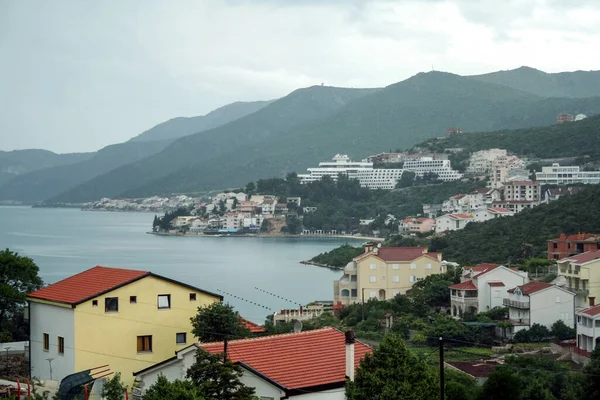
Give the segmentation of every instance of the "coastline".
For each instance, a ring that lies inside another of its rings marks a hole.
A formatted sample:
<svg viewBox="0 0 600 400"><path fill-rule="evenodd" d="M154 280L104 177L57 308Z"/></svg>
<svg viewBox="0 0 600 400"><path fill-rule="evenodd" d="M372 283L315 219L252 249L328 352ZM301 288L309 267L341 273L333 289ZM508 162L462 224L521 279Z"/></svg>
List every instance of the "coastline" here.
<svg viewBox="0 0 600 400"><path fill-rule="evenodd" d="M155 232L149 231L145 233L147 234L159 236L186 237L202 237L206 238L215 237L230 237L253 238L298 238L337 239L348 239L366 241L371 241L384 242L384 238L348 235L306 235L298 234L300 235L286 234L233 234L208 235L200 234L187 234L163 232ZM318 266L324 266L323 264Z"/></svg>

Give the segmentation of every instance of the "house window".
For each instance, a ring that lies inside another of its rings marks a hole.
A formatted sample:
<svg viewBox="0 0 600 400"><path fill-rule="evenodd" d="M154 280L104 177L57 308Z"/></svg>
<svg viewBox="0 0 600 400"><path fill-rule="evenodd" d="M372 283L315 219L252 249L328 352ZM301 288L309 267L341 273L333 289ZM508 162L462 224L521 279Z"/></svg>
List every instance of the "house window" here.
<svg viewBox="0 0 600 400"><path fill-rule="evenodd" d="M415 282L416 281L416 277L414 276L410 276L410 282Z"/></svg>
<svg viewBox="0 0 600 400"><path fill-rule="evenodd" d="M357 289L351 289L351 297L357 297Z"/></svg>
<svg viewBox="0 0 600 400"><path fill-rule="evenodd" d="M398 282L400 281L400 277L398 275L394 275L393 278L393 282Z"/></svg>
<svg viewBox="0 0 600 400"><path fill-rule="evenodd" d="M189 300L192 301L196 301L196 293L190 293L189 296Z"/></svg>
<svg viewBox="0 0 600 400"><path fill-rule="evenodd" d="M376 276L374 275L370 275L369 281L372 283L375 283L376 281Z"/></svg>
<svg viewBox="0 0 600 400"><path fill-rule="evenodd" d="M43 333L43 350L45 351L49 351L49 334L47 333Z"/></svg>
<svg viewBox="0 0 600 400"><path fill-rule="evenodd" d="M105 312L118 312L118 297L108 297L106 298L105 299Z"/></svg>
<svg viewBox="0 0 600 400"><path fill-rule="evenodd" d="M392 296L394 297L398 295L399 294L399 290L392 290Z"/></svg>
<svg viewBox="0 0 600 400"><path fill-rule="evenodd" d="M92 305L93 307L97 307L98 305L98 300L92 300Z"/></svg>
<svg viewBox="0 0 600 400"><path fill-rule="evenodd" d="M426 269L430 269L428 270L432 269L432 265L433 264L430 263L426 264Z"/></svg>
<svg viewBox="0 0 600 400"><path fill-rule="evenodd" d="M560 303L560 296L556 296L555 301L556 303Z"/></svg>
<svg viewBox="0 0 600 400"><path fill-rule="evenodd" d="M137 336L137 352L151 352L152 350L152 337L151 335L147 335L145 336Z"/></svg>
<svg viewBox="0 0 600 400"><path fill-rule="evenodd" d="M58 339L58 354L64 354L64 338L59 336Z"/></svg>
<svg viewBox="0 0 600 400"><path fill-rule="evenodd" d="M416 269L416 263L411 263L410 268L411 269L413 270Z"/></svg>
<svg viewBox="0 0 600 400"><path fill-rule="evenodd" d="M370 264L370 268L371 270L375 270L376 268L376 264Z"/></svg>
<svg viewBox="0 0 600 400"><path fill-rule="evenodd" d="M165 294L167 295L158 295L158 309L170 309L171 307L170 298L170 294Z"/></svg>
<svg viewBox="0 0 600 400"><path fill-rule="evenodd" d="M399 268L399 264L392 264L392 268L396 270L400 269Z"/></svg>
<svg viewBox="0 0 600 400"><path fill-rule="evenodd" d="M176 333L176 344L186 344L186 333L184 332L180 333Z"/></svg>
<svg viewBox="0 0 600 400"><path fill-rule="evenodd" d="M137 296L130 296L130 303L132 304L136 304L137 302Z"/></svg>
<svg viewBox="0 0 600 400"><path fill-rule="evenodd" d="M371 291L370 293L370 297L373 298L377 297L377 293L375 291Z"/></svg>

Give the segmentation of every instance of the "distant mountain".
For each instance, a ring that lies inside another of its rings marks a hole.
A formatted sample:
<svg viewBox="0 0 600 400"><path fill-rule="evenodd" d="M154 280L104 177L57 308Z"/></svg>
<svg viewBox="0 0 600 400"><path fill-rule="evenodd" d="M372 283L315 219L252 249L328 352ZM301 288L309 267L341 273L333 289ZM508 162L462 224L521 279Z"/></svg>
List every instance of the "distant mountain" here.
<svg viewBox="0 0 600 400"><path fill-rule="evenodd" d="M471 76L471 78L484 82L498 84L525 91L543 97L564 97L583 98L596 96L600 96L600 71L583 71L552 73L548 73L532 68L524 66L513 70L501 71L480 75Z"/></svg>
<svg viewBox="0 0 600 400"><path fill-rule="evenodd" d="M444 136L447 128L455 126L471 132L531 127L553 124L560 112L593 114L600 113L600 97L586 99L558 98L546 99L521 90L447 73L432 72L420 74L380 90L359 91L322 87L314 87L296 91L253 114L217 128L183 138L151 157L122 167L55 197L54 201L81 201L118 196L135 197L241 186L260 177L281 176L290 171L300 172L338 153L347 153L356 159L390 149L409 147L428 138Z"/></svg>
<svg viewBox="0 0 600 400"><path fill-rule="evenodd" d="M532 158L589 157L589 161L600 161L600 116L592 116L580 121L549 126L523 129L508 131L509 130L480 133L466 133L439 140L434 139L418 144L418 147L435 152L440 152L447 148L459 147L471 152L492 148L499 148L506 149L517 154Z"/></svg>
<svg viewBox="0 0 600 400"><path fill-rule="evenodd" d="M260 164L269 165L272 158L278 162L288 154L274 155L269 143L276 142L279 137L286 137L329 117L357 98L373 93L378 89L350 89L316 86L310 88L297 90L254 113L214 129L179 139L162 152L144 160L121 167L72 189L49 201L86 201L105 196L116 196L130 191L131 195L144 194L156 191L166 193L198 187L197 182L203 180L207 183L202 187L220 187L244 181L249 174L243 170L243 164L238 160L245 160L249 157L260 160ZM134 191L139 187L162 178L168 179L169 174L179 174L171 182L163 187ZM223 175L235 176L240 175L242 179L220 180ZM270 174L280 171L267 168ZM192 179L188 184L180 179ZM218 180L212 179L213 175L219 176Z"/></svg>
<svg viewBox="0 0 600 400"><path fill-rule="evenodd" d="M0 151L0 186L19 175L34 171L57 166L70 164L86 160L92 157L94 153L81 153L57 154L50 151L37 149L30 149L26 150Z"/></svg>
<svg viewBox="0 0 600 400"><path fill-rule="evenodd" d="M255 112L263 108L273 101L257 101L255 102L236 102L219 108L203 116L174 118L159 124L152 128L131 139L130 142L136 142L156 140L170 140L175 139L217 127Z"/></svg>
<svg viewBox="0 0 600 400"><path fill-rule="evenodd" d="M109 171L122 165L142 159L163 150L171 141L149 141L151 142L125 143L107 146L95 153L89 153L91 158L78 162L34 171L15 177L0 187L0 200L17 200L27 202L34 202L41 201L58 194L72 187Z"/></svg>

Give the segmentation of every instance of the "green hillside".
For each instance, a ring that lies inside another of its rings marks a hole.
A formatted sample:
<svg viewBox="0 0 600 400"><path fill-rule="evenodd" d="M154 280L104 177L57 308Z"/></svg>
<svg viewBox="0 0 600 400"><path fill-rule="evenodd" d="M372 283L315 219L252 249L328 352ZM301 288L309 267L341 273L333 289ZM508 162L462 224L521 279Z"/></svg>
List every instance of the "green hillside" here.
<svg viewBox="0 0 600 400"><path fill-rule="evenodd" d="M462 230L449 233L443 238L433 240L432 247L433 251L442 251L445 259L467 264L486 262L495 263L511 263L519 262L528 252L528 245L532 245L532 255L536 257L546 257L546 241L558 236L562 232L569 234L584 232L596 233L600 228L600 214L596 211L600 206L600 185L589 185L585 190L578 194L561 198L556 201L523 211L513 217L508 217L491 220L483 223L470 223Z"/></svg>
<svg viewBox="0 0 600 400"><path fill-rule="evenodd" d="M130 142L135 142L155 140L170 140L175 139L217 127L255 112L263 108L273 101L257 101L255 102L237 102L218 108L203 116L174 118L159 124L152 128L131 139Z"/></svg>
<svg viewBox="0 0 600 400"><path fill-rule="evenodd" d="M88 201L106 196L113 197L124 193L129 196L141 196L154 193L168 193L209 187L214 188L245 183L252 177L261 177L245 170L241 160L254 160L262 166L266 166L267 176L280 173L281 159L273 153L271 143L277 142L278 137L293 135L299 128L313 124L330 116L352 101L359 97L372 93L378 89L351 89L315 86L310 88L297 90L254 113L217 128L179 139L163 151L152 157L119 168L55 197L50 201ZM197 182L203 182L200 186Z"/></svg>
<svg viewBox="0 0 600 400"><path fill-rule="evenodd" d="M157 155L114 171L54 199L59 201L88 200L119 195L132 197L240 186L258 177L281 176L290 171L300 172L337 153L346 153L357 159L392 148L409 147L427 138L444 136L447 127L458 126L467 131L490 131L547 125L554 122L558 113L566 111L590 114L600 112L600 97L587 99L572 99L562 98L544 99L518 90L446 73L433 72L419 74L407 80L343 103L329 113L310 114L321 108L293 106L290 102L299 93L316 93L327 88L310 88L305 92L299 91L275 102L256 113L213 130L181 139ZM273 110L284 105L288 112L283 119ZM303 122L293 125L289 123L301 117ZM316 104L309 97L305 96L306 104Z"/></svg>
<svg viewBox="0 0 600 400"><path fill-rule="evenodd" d="M432 139L418 145L418 147L436 152L440 152L447 148L460 147L470 152L491 148L503 148L518 154L530 157L547 158L589 156L591 160L600 160L600 116L593 116L580 121L557 125L508 131L501 131L481 133L465 133L440 140Z"/></svg>
<svg viewBox="0 0 600 400"><path fill-rule="evenodd" d="M543 97L568 97L583 98L596 96L600 96L600 71L583 71L552 73L548 73L532 68L523 66L517 69L505 71L501 71L480 75L472 76L472 78L483 82L503 85L531 93Z"/></svg>
<svg viewBox="0 0 600 400"><path fill-rule="evenodd" d="M171 142L167 141L150 141L148 142L131 142L108 146L94 153L87 153L93 155L90 159L79 162L34 171L18 176L7 182L0 189L0 200L17 200L27 202L38 202L58 194L72 187L125 164L145 158L162 150Z"/></svg>

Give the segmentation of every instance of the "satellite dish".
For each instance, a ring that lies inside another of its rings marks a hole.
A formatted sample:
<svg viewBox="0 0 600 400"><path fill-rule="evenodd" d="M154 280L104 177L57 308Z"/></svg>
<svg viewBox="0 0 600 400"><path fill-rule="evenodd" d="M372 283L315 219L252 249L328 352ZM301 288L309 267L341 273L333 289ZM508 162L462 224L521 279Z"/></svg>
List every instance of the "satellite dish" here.
<svg viewBox="0 0 600 400"><path fill-rule="evenodd" d="M302 331L303 325L301 321L296 321L293 329L295 333L298 333Z"/></svg>
<svg viewBox="0 0 600 400"><path fill-rule="evenodd" d="M381 242L380 244L379 242L377 245L377 248L381 248L382 246Z"/></svg>

